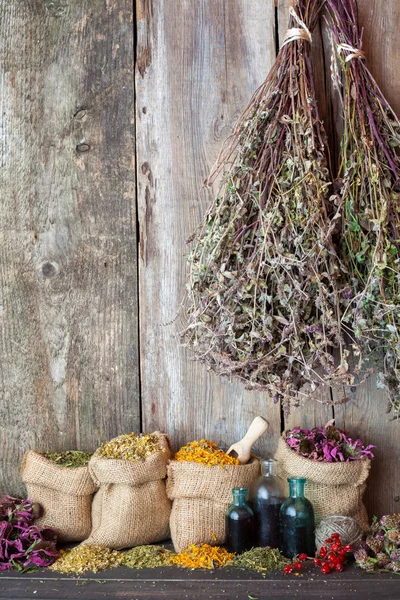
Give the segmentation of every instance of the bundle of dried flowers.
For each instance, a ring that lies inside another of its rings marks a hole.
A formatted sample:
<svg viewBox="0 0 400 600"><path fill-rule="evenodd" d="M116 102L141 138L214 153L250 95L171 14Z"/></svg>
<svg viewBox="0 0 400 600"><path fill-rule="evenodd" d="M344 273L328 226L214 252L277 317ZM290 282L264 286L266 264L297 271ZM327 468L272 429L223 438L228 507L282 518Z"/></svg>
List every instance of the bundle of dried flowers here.
<svg viewBox="0 0 400 600"><path fill-rule="evenodd" d="M334 204L329 202L330 181L324 132L318 115L309 52L312 31L325 0L299 0L292 9L288 32L275 64L266 80L256 92L240 119L210 178L210 184L223 174L221 191L209 210L202 226L195 236L197 240L189 256L188 307L189 324L183 334L187 345L218 374L237 376L250 387L271 392L276 400L283 398L285 408L298 401L298 391L305 382L310 383L313 397L318 386L352 382L342 337L340 307L340 267L331 238L339 214ZM332 355L333 348L339 348L336 365Z"/></svg>
<svg viewBox="0 0 400 600"><path fill-rule="evenodd" d="M378 360L383 366L379 379L380 385L388 391L393 406L397 412L400 408L400 174L400 120L391 108L369 70L362 49L362 33L358 28L356 0L326 0L330 10L333 36L343 74L343 81L335 80L342 94L344 131L341 149L341 164L339 181L340 195L343 204L341 260L347 271L347 288L342 295L344 322L353 329L355 338L366 356L372 352L378 353Z"/></svg>

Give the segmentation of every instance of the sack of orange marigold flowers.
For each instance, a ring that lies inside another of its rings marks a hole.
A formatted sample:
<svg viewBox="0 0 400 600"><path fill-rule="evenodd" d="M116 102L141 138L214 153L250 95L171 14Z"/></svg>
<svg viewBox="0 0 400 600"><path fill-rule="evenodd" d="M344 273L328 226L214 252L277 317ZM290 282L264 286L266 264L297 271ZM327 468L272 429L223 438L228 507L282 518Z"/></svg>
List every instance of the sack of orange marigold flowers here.
<svg viewBox="0 0 400 600"><path fill-rule="evenodd" d="M249 463L241 465L237 458L229 456L214 443L204 440L194 441L181 448L174 456L168 466L167 493L169 498L173 501L170 523L171 537L176 551L180 552L193 544L202 544L219 545L224 543L226 538L225 511L231 503L232 487L249 487L251 483L259 474L259 462L255 457L251 458Z"/></svg>
<svg viewBox="0 0 400 600"><path fill-rule="evenodd" d="M169 537L169 521L171 505L166 493L165 479L167 470L167 463L171 456L170 441L168 435L158 432L151 434L124 434L105 443L95 452L89 463L89 471L99 490L94 496L92 508L92 530L90 536L84 543L115 549L121 549L161 541Z"/></svg>
<svg viewBox="0 0 400 600"><path fill-rule="evenodd" d="M373 458L372 445L366 446L358 439L354 440L338 428L330 421L325 427L308 430L297 427L285 432L280 439L275 457L279 463L279 469L281 477L303 476L307 479L305 495L313 503L316 525L324 517L331 514L350 516L358 522L362 530L366 531L369 526L368 515L362 500L371 464Z"/></svg>

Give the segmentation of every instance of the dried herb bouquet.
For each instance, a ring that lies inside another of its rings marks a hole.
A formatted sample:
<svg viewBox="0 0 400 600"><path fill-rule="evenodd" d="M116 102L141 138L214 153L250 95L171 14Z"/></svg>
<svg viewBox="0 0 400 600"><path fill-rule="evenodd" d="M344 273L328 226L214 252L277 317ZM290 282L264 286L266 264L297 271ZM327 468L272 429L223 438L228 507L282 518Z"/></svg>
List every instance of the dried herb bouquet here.
<svg viewBox="0 0 400 600"><path fill-rule="evenodd" d="M400 164L400 121L383 95L367 66L362 48L362 33L358 28L356 0L327 0L331 16L331 26L343 76L335 78L342 97L344 132L341 148L341 165L339 179L339 194L343 205L341 255L341 260L347 272L348 286L341 295L342 303L343 322L353 329L356 340L362 347L364 356L377 357L380 370L380 385L388 391L393 406L398 412L400 408Z"/></svg>
<svg viewBox="0 0 400 600"><path fill-rule="evenodd" d="M309 51L312 33L325 0L299 0L291 11L289 28L276 61L266 80L255 93L229 139L209 180L210 184L222 175L222 187L195 237L196 241L189 256L188 305L189 324L183 334L187 345L218 374L237 376L250 387L271 392L276 400L282 398L285 407L297 402L298 393L303 383L310 382L312 393L319 386L353 382L347 363L348 352L343 343L340 308L340 265L332 239L333 231L340 214L330 198L330 183L325 136L318 114ZM335 363L332 354L334 348L338 349L339 360Z"/></svg>

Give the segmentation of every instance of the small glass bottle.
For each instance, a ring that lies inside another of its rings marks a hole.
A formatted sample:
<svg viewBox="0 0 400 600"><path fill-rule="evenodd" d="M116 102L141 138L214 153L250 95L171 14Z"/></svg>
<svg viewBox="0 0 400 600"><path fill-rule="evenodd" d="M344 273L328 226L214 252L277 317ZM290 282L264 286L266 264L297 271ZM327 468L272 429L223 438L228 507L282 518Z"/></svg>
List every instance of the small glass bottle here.
<svg viewBox="0 0 400 600"><path fill-rule="evenodd" d="M232 488L233 504L227 510L225 514L227 537L226 545L228 550L239 554L251 549L253 545L254 516L253 512L246 502L246 497L248 492L248 488Z"/></svg>
<svg viewBox="0 0 400 600"><path fill-rule="evenodd" d="M254 515L254 545L260 547L268 546L274 548L278 548L280 541L280 532L279 528L280 510L286 496L284 483L277 473L278 462L273 459L260 460L261 468L261 476L252 483L249 493L249 505L253 511Z"/></svg>
<svg viewBox="0 0 400 600"><path fill-rule="evenodd" d="M292 477L288 479L290 497L285 500L281 507L280 514L280 527L281 537L280 548L284 556L290 558L301 553L305 553L309 556L314 556L315 550L314 513L311 502L304 497L304 489L307 478L301 477Z"/></svg>

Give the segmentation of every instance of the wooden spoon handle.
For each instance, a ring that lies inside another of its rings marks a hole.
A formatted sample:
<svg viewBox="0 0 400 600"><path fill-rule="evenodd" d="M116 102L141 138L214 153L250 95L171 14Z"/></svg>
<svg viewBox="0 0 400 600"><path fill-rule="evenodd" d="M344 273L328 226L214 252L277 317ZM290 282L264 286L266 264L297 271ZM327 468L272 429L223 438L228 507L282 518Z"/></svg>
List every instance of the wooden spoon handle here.
<svg viewBox="0 0 400 600"><path fill-rule="evenodd" d="M269 422L261 416L256 416L252 422L247 432L241 442L243 446L246 450L250 451L255 442L266 432L269 427Z"/></svg>

